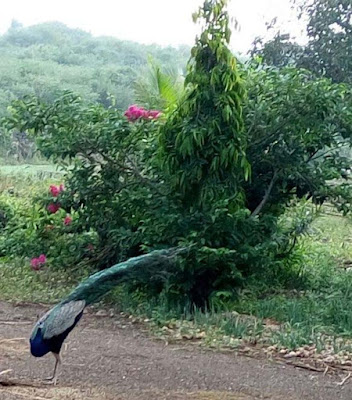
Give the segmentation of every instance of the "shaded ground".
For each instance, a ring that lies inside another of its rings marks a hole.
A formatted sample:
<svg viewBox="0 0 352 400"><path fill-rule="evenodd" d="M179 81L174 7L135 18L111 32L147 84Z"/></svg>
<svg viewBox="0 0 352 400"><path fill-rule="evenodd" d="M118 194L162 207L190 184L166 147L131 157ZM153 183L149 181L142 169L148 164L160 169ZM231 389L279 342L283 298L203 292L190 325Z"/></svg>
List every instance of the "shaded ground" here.
<svg viewBox="0 0 352 400"><path fill-rule="evenodd" d="M352 383L338 386L339 377L325 377L321 374L297 369L293 367L245 357L202 350L193 346L172 345L166 346L163 342L150 339L138 328L119 318L97 317L89 314L85 315L79 325L69 336L63 353L64 365L58 386L54 387L43 385L39 380L51 374L54 361L50 355L38 360L31 357L28 350L28 337L38 314L42 314L46 307L30 305L15 306L0 302L0 373L11 368L11 372L0 375L0 400L42 400L46 399L61 400L154 400L161 399L180 400L252 400L256 399L287 400L329 400L352 400Z"/></svg>

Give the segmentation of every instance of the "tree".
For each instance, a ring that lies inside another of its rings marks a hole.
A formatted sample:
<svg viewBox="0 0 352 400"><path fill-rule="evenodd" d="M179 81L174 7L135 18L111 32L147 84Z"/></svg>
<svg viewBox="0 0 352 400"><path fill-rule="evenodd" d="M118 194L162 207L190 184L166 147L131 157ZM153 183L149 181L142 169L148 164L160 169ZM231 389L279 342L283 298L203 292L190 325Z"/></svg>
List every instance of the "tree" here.
<svg viewBox="0 0 352 400"><path fill-rule="evenodd" d="M184 96L171 116L161 130L162 156L166 167L176 186L183 194L185 201L196 201L202 202L217 198L224 192L234 197L234 202L239 200L240 194L238 190L239 176L249 177L250 169L245 153L247 142L243 124L242 107L244 92L237 66L237 61L227 46L230 40L229 18L225 8L227 0L207 0L194 17L194 21L203 20L205 27L192 50L188 73L185 80Z"/></svg>
<svg viewBox="0 0 352 400"><path fill-rule="evenodd" d="M331 78L335 82L347 82L352 83L352 5L350 0L317 0L313 2L307 1L303 6L303 12L307 13L308 19L307 33L310 40L307 47L308 56L306 60L310 63L304 63L308 68L309 64L313 71Z"/></svg>
<svg viewBox="0 0 352 400"><path fill-rule="evenodd" d="M264 42L262 38L256 38L251 49L251 56L260 56L265 64L275 66L281 68L289 65L296 66L300 63L304 55L304 48L293 41L292 40L289 34L282 34L278 31L272 40Z"/></svg>
<svg viewBox="0 0 352 400"><path fill-rule="evenodd" d="M289 35L278 32L271 41L264 43L261 39L257 39L251 52L253 55L257 54L263 57L263 61L269 65L281 67L289 64L308 69L312 71L318 75L322 75L330 78L335 82L343 82L352 83L352 6L350 0L303 0L302 2L294 1L299 11L300 18L304 16L308 19L307 28L307 35L309 39L307 46L301 46L291 40ZM274 29L274 25L269 28Z"/></svg>
<svg viewBox="0 0 352 400"><path fill-rule="evenodd" d="M18 21L14 19L11 22L10 30L13 30L18 29L23 27L23 24Z"/></svg>
<svg viewBox="0 0 352 400"><path fill-rule="evenodd" d="M252 167L252 182L246 185L247 206L255 215L259 206L263 213L262 201L264 198L267 212L282 212L282 207L286 209L288 199L307 197L317 204L329 201L345 212L349 212L352 192L348 184L339 182L334 185L329 184L328 181L341 178L341 170L350 166L350 159L343 154L342 149L351 149L352 143L352 90L344 84L333 84L327 79L314 79L311 73L291 67L279 69L258 65L247 70L248 75L245 80L247 84L248 98L244 112L249 138L247 154Z"/></svg>

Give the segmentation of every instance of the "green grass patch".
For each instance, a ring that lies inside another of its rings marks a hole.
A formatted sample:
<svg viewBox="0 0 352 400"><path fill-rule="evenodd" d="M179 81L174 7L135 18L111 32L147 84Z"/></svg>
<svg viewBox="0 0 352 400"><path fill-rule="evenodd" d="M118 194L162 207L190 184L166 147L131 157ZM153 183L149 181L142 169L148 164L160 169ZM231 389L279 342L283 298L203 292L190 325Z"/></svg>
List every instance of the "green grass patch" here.
<svg viewBox="0 0 352 400"><path fill-rule="evenodd" d="M33 175L39 178L43 176L52 176L61 175L62 173L55 165L49 164L20 164L16 165L0 165L0 174L7 176L10 175L15 176L19 174L24 175Z"/></svg>
<svg viewBox="0 0 352 400"><path fill-rule="evenodd" d="M8 263L4 259L0 261L0 300L7 301L25 302L54 303L60 301L83 279L89 274L86 270L67 271L62 270L58 271L50 269L44 269L40 271L32 271L28 263L20 260Z"/></svg>
<svg viewBox="0 0 352 400"><path fill-rule="evenodd" d="M318 346L319 338L325 335L352 338L352 271L349 267L352 257L352 228L351 219L328 215L323 215L313 224L310 235L302 238L299 250L302 254L301 273L303 277L295 290L278 290L269 287L267 293L259 293L254 289L248 288L244 295L240 297L235 307L238 312L253 315L260 319L270 318L282 324L282 329L274 335L273 340L291 348L315 342Z"/></svg>

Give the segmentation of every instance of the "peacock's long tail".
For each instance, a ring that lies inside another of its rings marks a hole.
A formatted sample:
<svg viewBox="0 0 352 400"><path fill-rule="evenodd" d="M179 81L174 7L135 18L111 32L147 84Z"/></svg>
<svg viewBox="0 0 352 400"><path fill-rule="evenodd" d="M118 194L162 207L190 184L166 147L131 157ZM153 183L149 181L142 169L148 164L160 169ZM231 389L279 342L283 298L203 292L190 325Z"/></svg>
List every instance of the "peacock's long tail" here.
<svg viewBox="0 0 352 400"><path fill-rule="evenodd" d="M164 273L174 265L174 256L186 250L177 248L173 249L154 251L148 254L133 258L102 271L91 276L80 284L68 297L64 299L50 310L41 318L37 322L34 327L30 339L31 352L33 356L41 357L49 352L53 352L58 357L63 343L67 336L79 321L86 306L98 300L102 297L118 284L130 279L138 278L143 275L150 279L158 273Z"/></svg>
<svg viewBox="0 0 352 400"><path fill-rule="evenodd" d="M173 248L164 250L156 250L144 255L128 259L127 261L122 262L100 272L93 274L75 288L63 302L84 300L86 305L96 302L118 284L137 278L143 275L150 278L159 273L163 274L172 266L175 256L187 250L183 248Z"/></svg>

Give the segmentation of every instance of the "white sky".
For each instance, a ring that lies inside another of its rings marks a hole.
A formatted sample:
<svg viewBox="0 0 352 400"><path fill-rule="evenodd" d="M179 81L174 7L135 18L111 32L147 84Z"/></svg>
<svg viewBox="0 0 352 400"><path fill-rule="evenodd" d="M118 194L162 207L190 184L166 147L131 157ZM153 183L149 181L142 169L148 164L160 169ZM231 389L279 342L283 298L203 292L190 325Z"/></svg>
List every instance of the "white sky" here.
<svg viewBox="0 0 352 400"><path fill-rule="evenodd" d="M192 21L191 15L203 1L200 0L61 0L0 0L1 7L0 18L0 34L5 32L9 27L13 18L27 26L48 21L60 21L73 28L80 28L90 32L94 35L106 35L116 37L120 39L131 40L143 43L155 43L163 45L193 44L197 29ZM230 15L238 20L241 27L241 31L233 33L232 42L232 48L238 51L246 51L256 36L266 34L265 23L278 16L284 29L292 32L299 37L301 31L296 22L288 22L294 20L294 15L291 10L289 0L231 0L229 7Z"/></svg>

